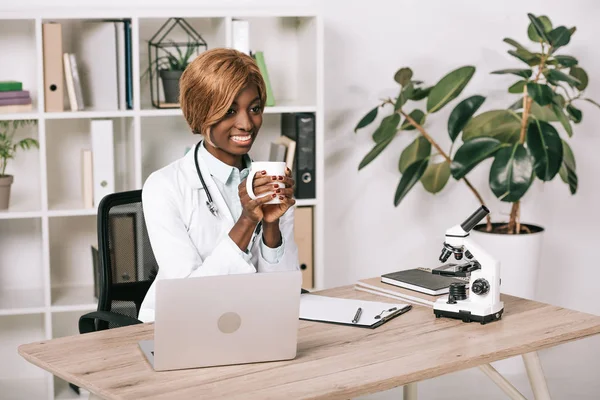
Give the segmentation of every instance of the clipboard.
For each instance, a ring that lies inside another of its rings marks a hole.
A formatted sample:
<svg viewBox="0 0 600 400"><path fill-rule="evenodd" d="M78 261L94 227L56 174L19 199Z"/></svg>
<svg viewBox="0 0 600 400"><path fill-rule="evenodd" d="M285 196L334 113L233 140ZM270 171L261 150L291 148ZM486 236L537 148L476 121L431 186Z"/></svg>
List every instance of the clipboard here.
<svg viewBox="0 0 600 400"><path fill-rule="evenodd" d="M409 311L413 307L409 304L401 303L390 303L351 299L347 299L309 294L302 294L300 300L300 319L310 321L331 323L345 325L375 329L390 320ZM359 307L361 311L358 312Z"/></svg>

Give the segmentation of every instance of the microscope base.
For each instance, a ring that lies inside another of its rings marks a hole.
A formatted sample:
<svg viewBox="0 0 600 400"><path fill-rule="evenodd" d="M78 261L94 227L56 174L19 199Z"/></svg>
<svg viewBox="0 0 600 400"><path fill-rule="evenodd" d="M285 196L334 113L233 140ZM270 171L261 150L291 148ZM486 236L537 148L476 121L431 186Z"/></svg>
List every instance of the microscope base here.
<svg viewBox="0 0 600 400"><path fill-rule="evenodd" d="M473 314L469 311L465 310L453 311L442 310L438 309L434 309L434 313L437 318L444 317L463 320L461 321L466 322L480 322L482 325L491 322L501 319L504 309L502 308L501 310L495 313L487 315L481 315Z"/></svg>

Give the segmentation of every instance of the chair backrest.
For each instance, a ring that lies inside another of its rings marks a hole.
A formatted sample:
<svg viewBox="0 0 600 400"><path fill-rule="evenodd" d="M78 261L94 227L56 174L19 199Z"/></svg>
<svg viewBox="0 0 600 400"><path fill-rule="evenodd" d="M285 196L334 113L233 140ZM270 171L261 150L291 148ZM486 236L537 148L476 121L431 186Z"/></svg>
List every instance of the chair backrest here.
<svg viewBox="0 0 600 400"><path fill-rule="evenodd" d="M158 271L158 265L155 259L149 240L144 218L141 196L141 190L134 190L109 194L101 200L98 210L98 263L96 279L99 283L98 294L98 311L109 311L137 318L143 300ZM98 321L98 330L112 328L109 323Z"/></svg>

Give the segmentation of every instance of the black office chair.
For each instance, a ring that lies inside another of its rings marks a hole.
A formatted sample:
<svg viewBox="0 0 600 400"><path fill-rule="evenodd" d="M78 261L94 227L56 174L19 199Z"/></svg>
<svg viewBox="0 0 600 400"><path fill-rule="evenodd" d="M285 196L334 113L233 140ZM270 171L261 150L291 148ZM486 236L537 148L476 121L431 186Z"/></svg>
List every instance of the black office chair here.
<svg viewBox="0 0 600 400"><path fill-rule="evenodd" d="M104 197L99 204L97 224L98 234L98 248L95 261L96 294L98 298L97 311L82 315L79 320L79 333L84 333L142 323L137 319L142 302L158 271L158 267L148 238L142 206L141 189L110 194Z"/></svg>

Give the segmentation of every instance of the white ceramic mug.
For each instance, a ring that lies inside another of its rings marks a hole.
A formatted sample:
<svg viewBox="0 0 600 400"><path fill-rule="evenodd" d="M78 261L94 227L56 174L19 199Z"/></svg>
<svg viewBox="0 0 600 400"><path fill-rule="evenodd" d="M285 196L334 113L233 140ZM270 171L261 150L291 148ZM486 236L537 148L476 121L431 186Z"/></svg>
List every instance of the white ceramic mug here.
<svg viewBox="0 0 600 400"><path fill-rule="evenodd" d="M264 170L267 176L285 176L286 166L286 162L262 161L252 163L249 174L246 181L246 187L248 195L251 199L255 199L258 197L271 196L277 188L273 187L273 192L268 192L262 195L256 196L253 191L253 185L254 175ZM278 196L264 204L279 204L282 202ZM285 186L283 182L277 180L272 183L278 185L278 188L284 188Z"/></svg>

